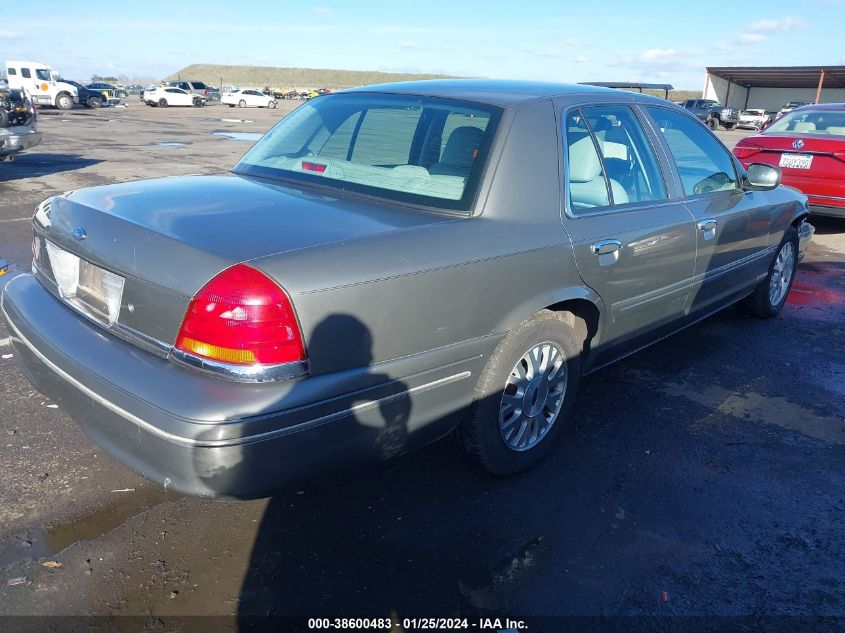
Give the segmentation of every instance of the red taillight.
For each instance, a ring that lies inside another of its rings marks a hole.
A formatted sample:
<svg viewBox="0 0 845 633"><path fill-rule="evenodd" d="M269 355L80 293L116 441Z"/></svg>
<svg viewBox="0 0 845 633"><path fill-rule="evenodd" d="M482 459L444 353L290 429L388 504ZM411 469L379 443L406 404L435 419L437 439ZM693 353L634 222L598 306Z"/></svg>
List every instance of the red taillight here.
<svg viewBox="0 0 845 633"><path fill-rule="evenodd" d="M239 264L224 271L207 283L192 299L176 339L176 348L186 353L224 363L239 365L268 365L306 360L303 343L293 308L284 291L264 274L244 264Z"/></svg>
<svg viewBox="0 0 845 633"><path fill-rule="evenodd" d="M764 151L762 147L751 145L743 145L734 147L733 152L736 157L740 159L746 158L761 152Z"/></svg>

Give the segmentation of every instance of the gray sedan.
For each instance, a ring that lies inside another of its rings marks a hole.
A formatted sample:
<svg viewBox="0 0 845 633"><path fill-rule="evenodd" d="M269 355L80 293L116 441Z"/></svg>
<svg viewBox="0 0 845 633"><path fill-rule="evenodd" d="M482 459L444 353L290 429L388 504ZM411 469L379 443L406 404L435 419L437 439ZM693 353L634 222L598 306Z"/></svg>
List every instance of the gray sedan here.
<svg viewBox="0 0 845 633"><path fill-rule="evenodd" d="M334 469L396 456L454 433L469 455L494 474L515 473L542 459L566 427L581 377L738 301L758 317L775 317L787 299L799 260L812 237L805 196L780 184L778 168L754 164L746 171L704 125L681 108L659 99L601 88L514 82L455 80L373 86L314 98L285 118L261 139L226 176L169 178L80 189L50 198L33 215L33 273L15 278L4 289L1 306L21 368L35 386L76 419L90 438L117 459L167 488L205 497L255 498Z"/></svg>

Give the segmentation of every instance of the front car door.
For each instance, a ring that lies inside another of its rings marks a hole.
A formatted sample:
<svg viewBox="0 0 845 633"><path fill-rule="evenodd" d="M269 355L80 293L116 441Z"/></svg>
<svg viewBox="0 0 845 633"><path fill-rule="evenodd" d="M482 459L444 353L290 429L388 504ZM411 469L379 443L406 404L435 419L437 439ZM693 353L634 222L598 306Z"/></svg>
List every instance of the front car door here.
<svg viewBox="0 0 845 633"><path fill-rule="evenodd" d="M667 165L655 150L658 141L643 123L637 109L631 104L575 107L562 113L565 192L563 222L572 242L579 272L586 283L603 299L607 316L603 330L603 345L595 361L600 364L649 343L663 326L671 327L682 316L694 274L696 241L693 219L688 209L674 197L673 180L664 173Z"/></svg>
<svg viewBox="0 0 845 633"><path fill-rule="evenodd" d="M770 245L770 209L765 192L745 191L731 153L707 128L685 113L674 108L645 106L675 165L680 187L684 195L684 203L696 220L697 251L695 278L686 312L712 311L747 292L766 275L776 245Z"/></svg>

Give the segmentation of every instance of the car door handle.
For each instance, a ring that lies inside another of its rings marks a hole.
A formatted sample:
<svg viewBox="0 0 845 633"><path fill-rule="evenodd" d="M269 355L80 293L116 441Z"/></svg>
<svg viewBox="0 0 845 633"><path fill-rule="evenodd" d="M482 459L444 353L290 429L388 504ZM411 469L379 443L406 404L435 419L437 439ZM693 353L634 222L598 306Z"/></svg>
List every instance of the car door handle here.
<svg viewBox="0 0 845 633"><path fill-rule="evenodd" d="M698 229L702 232L704 240L709 240L715 237L716 230L718 223L716 220L707 220L705 221L701 221L697 223Z"/></svg>
<svg viewBox="0 0 845 633"><path fill-rule="evenodd" d="M620 241L615 239L613 240L604 240L596 242L592 245L592 247L594 254L599 255L609 254L618 251L622 245Z"/></svg>
<svg viewBox="0 0 845 633"><path fill-rule="evenodd" d="M599 257L599 266L608 266L616 263L619 258L619 252L622 246L619 240L612 239L598 241L592 244L592 252Z"/></svg>

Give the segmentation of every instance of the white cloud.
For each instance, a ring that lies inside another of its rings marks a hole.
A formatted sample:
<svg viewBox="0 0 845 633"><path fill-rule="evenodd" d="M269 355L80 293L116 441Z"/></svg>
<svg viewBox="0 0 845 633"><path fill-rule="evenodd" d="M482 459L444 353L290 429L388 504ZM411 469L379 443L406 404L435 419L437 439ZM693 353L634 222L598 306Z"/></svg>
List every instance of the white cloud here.
<svg viewBox="0 0 845 633"><path fill-rule="evenodd" d="M767 38L764 34L756 32L743 32L738 35L736 39L736 43L743 45L758 43L763 41Z"/></svg>
<svg viewBox="0 0 845 633"><path fill-rule="evenodd" d="M415 50L421 48L420 44L414 41L402 41L399 45L400 48L408 50Z"/></svg>
<svg viewBox="0 0 845 633"><path fill-rule="evenodd" d="M314 7L313 9L314 13L316 13L320 15L327 15L331 13L330 9L329 9L325 7Z"/></svg>
<svg viewBox="0 0 845 633"><path fill-rule="evenodd" d="M22 39L23 35L20 33L13 31L0 29L0 40L15 40Z"/></svg>
<svg viewBox="0 0 845 633"><path fill-rule="evenodd" d="M677 63L681 55L677 50L670 48L666 49L652 48L642 52L637 56L637 60L645 64L658 65L668 65Z"/></svg>
<svg viewBox="0 0 845 633"><path fill-rule="evenodd" d="M591 57L584 55L578 55L572 60L576 63L587 63L591 61Z"/></svg>
<svg viewBox="0 0 845 633"><path fill-rule="evenodd" d="M802 19L790 16L786 16L778 19L763 19L753 23L747 30L751 32L762 33L769 33L790 32L802 29L806 27L806 22Z"/></svg>

